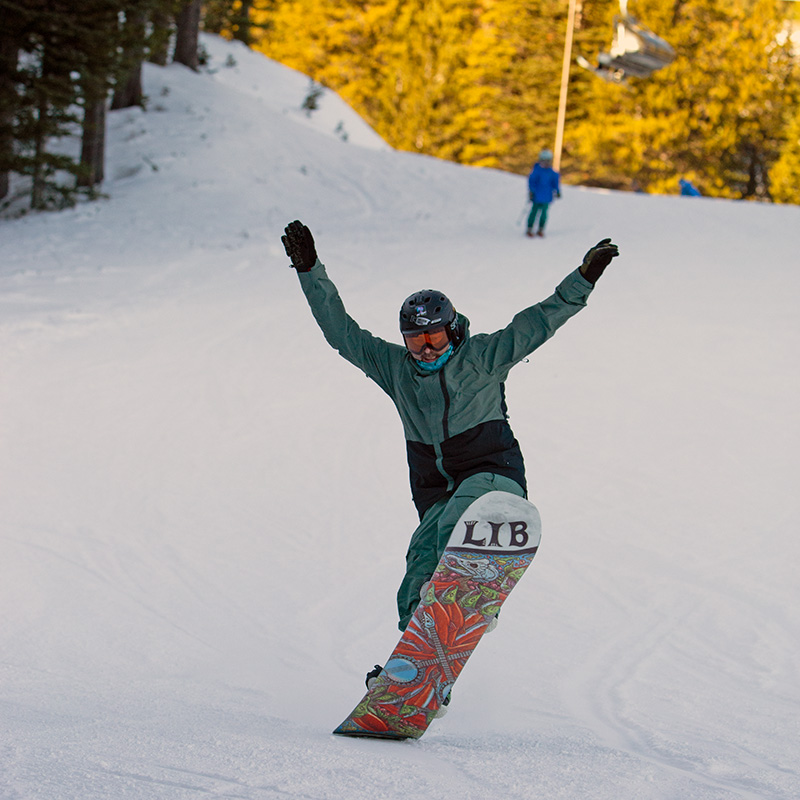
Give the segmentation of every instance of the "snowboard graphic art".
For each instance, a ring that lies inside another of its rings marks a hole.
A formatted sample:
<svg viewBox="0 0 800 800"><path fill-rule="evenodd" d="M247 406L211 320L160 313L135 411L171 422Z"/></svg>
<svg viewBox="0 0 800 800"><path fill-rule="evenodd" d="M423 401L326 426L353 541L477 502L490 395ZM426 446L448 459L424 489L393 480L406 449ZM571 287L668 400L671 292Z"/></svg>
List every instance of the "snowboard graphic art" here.
<svg viewBox="0 0 800 800"><path fill-rule="evenodd" d="M541 538L539 513L531 503L513 494L496 491L485 494L470 505L456 524L440 561L409 624L372 687L344 722L332 732L339 735L400 739L421 737L449 694L450 690L487 628L533 559Z"/></svg>

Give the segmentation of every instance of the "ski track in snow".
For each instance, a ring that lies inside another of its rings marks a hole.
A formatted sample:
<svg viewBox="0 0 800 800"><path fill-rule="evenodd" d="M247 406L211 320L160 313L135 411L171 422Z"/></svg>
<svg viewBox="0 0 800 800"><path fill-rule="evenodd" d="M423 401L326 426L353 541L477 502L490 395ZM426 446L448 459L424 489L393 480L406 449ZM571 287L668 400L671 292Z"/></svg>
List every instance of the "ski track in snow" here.
<svg viewBox="0 0 800 800"><path fill-rule="evenodd" d="M397 798L663 800L796 800L800 793L796 748L800 710L800 592L798 588L797 419L796 208L567 188L552 209L547 239L528 241L518 223L525 178L392 151L336 96L327 91L311 117L299 111L309 79L236 45L205 36L211 71L145 67L149 110L114 112L109 121L108 199L63 212L0 220L0 701L0 796L4 800ZM521 307L545 297L596 240L611 234L622 249L584 311L508 378L510 420L526 454L531 494L544 519L543 548L458 682L450 710L419 742L345 741L329 734L361 698L365 670L386 658L396 641L394 596L415 514L410 504L401 427L382 392L330 350L312 320L278 239L285 224L297 217L308 223L349 310L373 333L394 340L397 302L420 286L442 287L471 319L474 332L502 327Z"/></svg>
<svg viewBox="0 0 800 800"><path fill-rule="evenodd" d="M759 798L766 796L755 780L752 790L742 786L740 779L728 780L713 777L713 767L719 744L698 739L689 747L686 742L671 741L660 728L658 719L644 714L636 701L638 684L643 682L652 662L670 654L673 671L687 673L698 685L708 681L709 663L723 674L735 673L737 664L727 653L711 650L692 629L692 620L696 615L697 596L688 597L678 607L670 595L664 598L668 611L660 621L651 615L638 623L625 626L624 633L605 642L564 682L562 689L575 716L589 722L592 729L605 745L645 760L666 771L687 776L707 787L728 793L730 797ZM751 772L766 774L780 766L739 745L739 756ZM751 626L756 630L768 625L769 621L754 614ZM741 700L746 702L749 687L742 687ZM720 598L713 596L706 599L712 603ZM735 602L725 597L725 603Z"/></svg>

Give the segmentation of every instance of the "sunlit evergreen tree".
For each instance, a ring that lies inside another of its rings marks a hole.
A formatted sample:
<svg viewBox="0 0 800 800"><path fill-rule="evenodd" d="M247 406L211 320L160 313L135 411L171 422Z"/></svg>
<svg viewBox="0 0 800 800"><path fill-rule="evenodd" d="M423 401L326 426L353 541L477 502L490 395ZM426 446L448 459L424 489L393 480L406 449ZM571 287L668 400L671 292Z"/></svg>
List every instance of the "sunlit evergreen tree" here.
<svg viewBox="0 0 800 800"><path fill-rule="evenodd" d="M491 126L491 114L499 89L487 76L492 66L487 63L499 45L497 31L483 23L485 13L494 3L478 0L385 0L381 2L330 3L319 0L302 0L280 4L271 17L270 31L256 45L271 56L306 73L323 84L336 90L395 147L470 163L497 164L497 142Z"/></svg>
<svg viewBox="0 0 800 800"><path fill-rule="evenodd" d="M780 156L770 170L770 181L772 197L776 202L800 204L800 107L795 112L786 130L786 140Z"/></svg>
<svg viewBox="0 0 800 800"><path fill-rule="evenodd" d="M253 44L263 28L269 29L271 22L270 16L281 0L207 0L203 4L203 26L206 31L240 41L249 46Z"/></svg>
<svg viewBox="0 0 800 800"><path fill-rule="evenodd" d="M568 133L581 168L581 180L601 185L625 187L637 181L652 192L677 192L679 177L688 177L710 195L734 197L769 197L768 170L779 154L787 112L797 101L796 63L783 32L786 10L774 0L679 0L675 3L658 0L642 0L628 6L673 44L679 54L675 62L647 79L630 79L628 86L595 83L590 117Z"/></svg>

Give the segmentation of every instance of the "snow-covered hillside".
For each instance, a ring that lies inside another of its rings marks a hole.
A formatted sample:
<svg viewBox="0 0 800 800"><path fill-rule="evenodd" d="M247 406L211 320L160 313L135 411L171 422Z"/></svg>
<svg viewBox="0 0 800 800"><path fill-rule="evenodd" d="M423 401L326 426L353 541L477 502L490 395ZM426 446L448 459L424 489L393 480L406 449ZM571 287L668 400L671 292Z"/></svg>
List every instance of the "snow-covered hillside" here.
<svg viewBox="0 0 800 800"><path fill-rule="evenodd" d="M210 71L146 67L149 108L111 114L106 199L67 211L0 221L0 795L3 800L139 800L211 797L372 800L380 799L795 800L800 796L800 618L798 469L798 208L567 188L552 208L547 239L526 240L520 226L525 178L394 152L330 92L310 118L301 109L309 80L237 45L206 37ZM312 227L320 254L352 314L372 332L397 342L396 312L404 296L426 285L444 289L478 332L501 328L520 308L544 298L597 240L611 235L622 249L583 311L511 375L507 389L512 425L526 456L531 497L543 514L543 543L535 562L457 684L449 713L418 742L351 741L329 735L361 696L364 672L387 657L397 638L394 596L415 514L409 496L402 429L386 396L328 347L312 319L279 240L285 224L297 217Z"/></svg>

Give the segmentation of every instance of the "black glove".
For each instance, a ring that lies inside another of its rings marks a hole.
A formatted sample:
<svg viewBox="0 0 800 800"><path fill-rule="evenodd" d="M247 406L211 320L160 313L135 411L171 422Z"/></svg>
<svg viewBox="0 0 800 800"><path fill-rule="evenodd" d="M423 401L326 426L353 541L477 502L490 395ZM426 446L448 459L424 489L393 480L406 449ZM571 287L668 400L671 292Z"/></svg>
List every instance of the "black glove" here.
<svg viewBox="0 0 800 800"><path fill-rule="evenodd" d="M291 260L291 266L299 272L308 272L315 264L318 259L312 234L307 226L297 220L290 223L285 229L285 235L281 237L287 255Z"/></svg>
<svg viewBox="0 0 800 800"><path fill-rule="evenodd" d="M588 251L583 260L580 270L583 277L592 284L594 284L614 257L619 255L618 246L612 243L610 237L602 240Z"/></svg>

